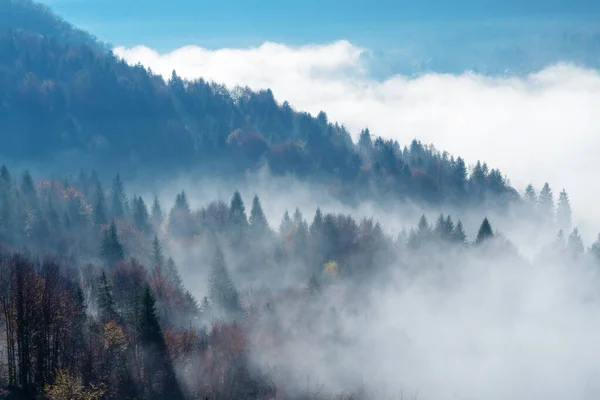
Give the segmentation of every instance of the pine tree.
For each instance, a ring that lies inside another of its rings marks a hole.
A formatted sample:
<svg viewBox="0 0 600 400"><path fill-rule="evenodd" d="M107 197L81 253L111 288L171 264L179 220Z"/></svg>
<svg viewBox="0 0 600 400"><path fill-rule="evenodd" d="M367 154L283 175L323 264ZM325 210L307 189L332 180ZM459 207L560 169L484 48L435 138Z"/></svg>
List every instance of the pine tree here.
<svg viewBox="0 0 600 400"><path fill-rule="evenodd" d="M480 244L492 237L494 236L491 226L486 216L483 221L479 229L476 239L475 243Z"/></svg>
<svg viewBox="0 0 600 400"><path fill-rule="evenodd" d="M94 224L98 227L107 224L106 205L105 196L102 187L99 182L96 187L95 194L95 201L93 209L93 216L92 214Z"/></svg>
<svg viewBox="0 0 600 400"><path fill-rule="evenodd" d="M317 208L315 215L312 222L310 226L310 232L313 237L317 234L322 232L323 224L323 215L320 209L321 208Z"/></svg>
<svg viewBox="0 0 600 400"><path fill-rule="evenodd" d="M112 193L112 205L111 208L113 219L124 218L127 205L128 201L125 192L124 186L119 174L117 174L113 182Z"/></svg>
<svg viewBox="0 0 600 400"><path fill-rule="evenodd" d="M566 230L570 229L571 225L572 212L569 198L567 193L564 189L560 192L557 207L557 211L556 215L558 224L560 228Z"/></svg>
<svg viewBox="0 0 600 400"><path fill-rule="evenodd" d="M290 217L288 211L286 210L282 219L279 230L281 236L284 237L288 234L292 226L292 222Z"/></svg>
<svg viewBox="0 0 600 400"><path fill-rule="evenodd" d="M146 205L141 196L136 198L134 195L133 202L133 216L134 224L138 230L144 233L150 233L150 227L149 214Z"/></svg>
<svg viewBox="0 0 600 400"><path fill-rule="evenodd" d="M101 254L107 264L112 265L116 264L119 261L124 259L124 251L118 235L116 225L114 221L113 221L108 229L104 231L104 235L102 239L101 248Z"/></svg>
<svg viewBox="0 0 600 400"><path fill-rule="evenodd" d="M152 244L152 259L154 266L158 265L159 267L163 267L165 262L164 257L162 250L162 247L158 238L155 234Z"/></svg>
<svg viewBox="0 0 600 400"><path fill-rule="evenodd" d="M33 179L28 170L25 170L21 183L20 190L23 195L25 200L31 205L33 206L37 204L37 193Z"/></svg>
<svg viewBox="0 0 600 400"><path fill-rule="evenodd" d="M98 311L100 319L103 323L105 323L112 320L116 320L118 316L117 315L115 303L112 290L112 284L103 270L98 282L97 293L97 297Z"/></svg>
<svg viewBox="0 0 600 400"><path fill-rule="evenodd" d="M547 222L552 221L554 213L554 200L552 191L547 181L540 192L538 203L538 209L542 218Z"/></svg>
<svg viewBox="0 0 600 400"><path fill-rule="evenodd" d="M600 235L599 233L596 240L590 247L589 252L594 258L597 263L600 263Z"/></svg>
<svg viewBox="0 0 600 400"><path fill-rule="evenodd" d="M239 300L239 295L229 275L221 247L217 245L211 268L209 279L209 297L214 308L222 313L227 317L241 315L242 309Z"/></svg>
<svg viewBox="0 0 600 400"><path fill-rule="evenodd" d="M143 349L142 353L144 373L144 378L146 398L151 399L161 399L165 398L182 399L183 396L176 380L175 375L170 362L167 349L157 314L156 309L156 301L149 286L146 286L142 300L140 310L139 331L140 343Z"/></svg>
<svg viewBox="0 0 600 400"><path fill-rule="evenodd" d="M229 209L228 220L231 240L233 245L239 244L247 230L248 226L248 222L245 210L245 206L243 200L239 191L236 191L232 197Z"/></svg>
<svg viewBox="0 0 600 400"><path fill-rule="evenodd" d="M467 242L467 238L462 222L459 220L453 230L452 234L452 238L453 242L463 245Z"/></svg>
<svg viewBox="0 0 600 400"><path fill-rule="evenodd" d="M252 207L250 215L249 222L252 233L258 237L261 237L269 231L269 228L267 220L262 208L260 201L256 194L253 199Z"/></svg>
<svg viewBox="0 0 600 400"><path fill-rule="evenodd" d="M164 217L161 205L157 196L155 196L153 201L151 213L152 219L153 225L154 223L155 228L161 227L164 221Z"/></svg>
<svg viewBox="0 0 600 400"><path fill-rule="evenodd" d="M169 217L168 229L169 233L175 237L182 237L189 238L194 235L191 218L191 212L187 197L184 191L176 195L175 203L170 212Z"/></svg>
<svg viewBox="0 0 600 400"><path fill-rule="evenodd" d="M525 200L529 206L530 205L534 209L537 204L538 200L536 192L532 184L530 184L526 187L525 192Z"/></svg>
<svg viewBox="0 0 600 400"><path fill-rule="evenodd" d="M584 246L583 241L581 237L577 228L575 228L569 236L567 245L572 254L577 257L584 253Z"/></svg>
<svg viewBox="0 0 600 400"><path fill-rule="evenodd" d="M182 280L177 267L173 259L170 256L168 260L167 259L166 274L167 278L169 281L177 290L182 291L183 289L183 285Z"/></svg>

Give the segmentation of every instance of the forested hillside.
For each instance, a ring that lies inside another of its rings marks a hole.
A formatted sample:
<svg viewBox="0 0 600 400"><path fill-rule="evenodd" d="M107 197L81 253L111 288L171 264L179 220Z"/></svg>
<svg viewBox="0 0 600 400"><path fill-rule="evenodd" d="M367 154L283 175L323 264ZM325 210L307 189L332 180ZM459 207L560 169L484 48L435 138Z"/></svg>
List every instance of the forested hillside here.
<svg viewBox="0 0 600 400"><path fill-rule="evenodd" d="M312 340L351 347L352 339L339 323L369 311L369 287L380 284L400 270L406 277L436 268L459 270L461 264L474 257L498 257L514 265L527 265L514 244L494 230L486 218L477 232L466 232L461 222L443 214L431 222L423 215L412 230L393 237L373 219L354 220L352 216L308 210L306 215L292 204L277 227L269 226L262 207L270 201L255 196L248 208L237 191L228 204L219 199L192 210L184 190L178 194L171 205L127 193L124 182L117 175L108 189L94 174L81 176L76 180L35 180L27 171L19 173L0 167L0 315L5 346L0 363L1 383L27 397L43 391L49 399L172 398L298 398L299 393L321 399L313 387L299 387L293 359L278 358L273 369L261 361L301 340L310 340L313 352L323 348ZM566 238L561 229L555 242L540 253L539 263L550 258L566 260L572 264L600 264L600 241L593 244L587 252L576 228ZM568 199L548 205L530 190L531 212L555 226L570 222ZM351 384L344 390L357 391L354 398L374 398ZM346 292L336 309L318 306L340 300L339 291ZM324 324L337 331L334 336L321 336ZM298 313L297 320L289 323L289 313ZM179 266L174 257L187 261Z"/></svg>
<svg viewBox="0 0 600 400"><path fill-rule="evenodd" d="M174 74L168 82L141 66L132 67L112 54L109 50L50 14L48 10L26 0L2 0L4 15L11 15L0 27L0 157L14 164L49 166L66 174L74 168L102 169L128 176L137 171L166 175L183 171L242 179L245 174L266 167L276 175L290 174L302 180L326 182L341 199L354 201L368 199L418 200L435 203L448 202L459 204L489 202L504 205L518 197L503 174L480 161L470 171L464 160L415 141L404 144L374 136L365 128L356 144L344 127L330 121L324 111L315 117L295 110L285 101L277 101L270 89L254 92L246 88L228 89L219 84L201 80L186 82Z"/></svg>

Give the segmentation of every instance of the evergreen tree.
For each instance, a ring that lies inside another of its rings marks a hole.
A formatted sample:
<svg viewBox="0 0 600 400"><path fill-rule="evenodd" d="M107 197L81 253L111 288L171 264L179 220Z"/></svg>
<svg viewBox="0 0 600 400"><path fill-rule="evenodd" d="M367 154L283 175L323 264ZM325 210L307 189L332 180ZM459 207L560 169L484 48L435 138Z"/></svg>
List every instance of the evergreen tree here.
<svg viewBox="0 0 600 400"><path fill-rule="evenodd" d="M560 228L566 230L570 229L571 225L572 212L568 195L564 189L560 192L557 207L557 211L556 215L558 224Z"/></svg>
<svg viewBox="0 0 600 400"><path fill-rule="evenodd" d="M593 256L595 261L600 264L600 234L598 234L596 241L590 246L589 253Z"/></svg>
<svg viewBox="0 0 600 400"><path fill-rule="evenodd" d="M164 260L164 256L162 251L162 247L157 236L158 235L155 235L152 244L152 259L154 266L158 266L162 268L163 267L165 262Z"/></svg>
<svg viewBox="0 0 600 400"><path fill-rule="evenodd" d="M475 243L477 244L481 244L482 243L488 239L493 237L494 235L490 224L486 216L483 221L479 229L476 239Z"/></svg>
<svg viewBox="0 0 600 400"><path fill-rule="evenodd" d="M467 176L468 175L466 165L464 161L461 157L458 157L454 165L452 173L452 182L454 187L458 190L458 194L463 194L466 188Z"/></svg>
<svg viewBox="0 0 600 400"><path fill-rule="evenodd" d="M239 316L242 312L242 308L239 301L239 295L229 274L221 247L217 245L211 268L209 279L209 296L212 304L216 311L220 311L225 317Z"/></svg>
<svg viewBox="0 0 600 400"><path fill-rule="evenodd" d="M140 343L143 349L142 354L144 373L144 379L146 398L151 399L163 399L167 397L175 399L183 399L183 396L177 383L175 375L170 362L167 349L158 318L156 308L156 301L149 286L146 285L140 308L139 333Z"/></svg>
<svg viewBox="0 0 600 400"><path fill-rule="evenodd" d="M105 196L101 185L98 181L95 192L95 201L93 209L93 214L92 216L94 224L99 227L106 224L107 222Z"/></svg>
<svg viewBox="0 0 600 400"><path fill-rule="evenodd" d="M547 181L540 192L538 203L538 209L542 218L547 222L552 221L554 213L554 200L552 191Z"/></svg>
<svg viewBox="0 0 600 400"><path fill-rule="evenodd" d="M577 228L575 228L569 236L567 245L572 254L577 257L584 253L584 246L583 241L581 237Z"/></svg>
<svg viewBox="0 0 600 400"><path fill-rule="evenodd" d="M97 295L98 313L101 321L105 323L112 320L116 320L118 316L117 315L115 303L112 290L112 284L106 275L103 270L99 279L97 289Z"/></svg>
<svg viewBox="0 0 600 400"><path fill-rule="evenodd" d="M292 222L290 217L288 211L286 210L282 219L279 230L281 236L284 237L288 234L292 226Z"/></svg>
<svg viewBox="0 0 600 400"><path fill-rule="evenodd" d="M173 259L170 256L167 261L166 272L166 276L169 281L177 290L182 291L183 289L183 283L177 267Z"/></svg>
<svg viewBox="0 0 600 400"><path fill-rule="evenodd" d="M164 217L162 209L159 200L157 196L155 196L154 199L152 206L151 214L153 223L156 228L162 226L164 219Z"/></svg>
<svg viewBox="0 0 600 400"><path fill-rule="evenodd" d="M110 265L113 265L120 261L124 259L124 251L118 235L116 225L114 221L110 225L110 227L104 231L104 235L102 239L101 246L101 254L106 263Z"/></svg>
<svg viewBox="0 0 600 400"><path fill-rule="evenodd" d="M194 233L192 224L190 207L185 192L183 191L176 196L175 203L170 212L169 217L168 229L169 233L175 237L183 237L188 238L192 237Z"/></svg>
<svg viewBox="0 0 600 400"><path fill-rule="evenodd" d="M269 231L269 228L267 220L262 208L260 201L256 194L253 199L252 207L250 215L249 222L253 235L256 235L257 237L261 237Z"/></svg>
<svg viewBox="0 0 600 400"><path fill-rule="evenodd" d="M112 204L111 208L112 214L113 219L124 218L128 202L123 183L121 179L119 174L117 174L113 181L112 194Z"/></svg>
<svg viewBox="0 0 600 400"><path fill-rule="evenodd" d="M323 215L320 209L321 208L317 208L315 215L312 222L310 226L310 232L313 237L317 234L322 232L323 226Z"/></svg>
<svg viewBox="0 0 600 400"><path fill-rule="evenodd" d="M530 184L526 187L525 192L525 200L529 206L530 205L534 209L537 204L538 200L536 192L532 184Z"/></svg>
<svg viewBox="0 0 600 400"><path fill-rule="evenodd" d="M248 223L243 200L239 191L236 191L233 196L230 203L228 219L230 232L230 237L234 245L240 243L248 227Z"/></svg>
<svg viewBox="0 0 600 400"><path fill-rule="evenodd" d="M146 205L141 196L136 198L134 195L133 202L133 218L134 224L137 229L144 233L149 233L151 228L150 227L149 214Z"/></svg>
<svg viewBox="0 0 600 400"><path fill-rule="evenodd" d="M453 230L452 234L452 238L453 242L457 243L462 245L466 243L467 239L467 238L462 222L459 220Z"/></svg>

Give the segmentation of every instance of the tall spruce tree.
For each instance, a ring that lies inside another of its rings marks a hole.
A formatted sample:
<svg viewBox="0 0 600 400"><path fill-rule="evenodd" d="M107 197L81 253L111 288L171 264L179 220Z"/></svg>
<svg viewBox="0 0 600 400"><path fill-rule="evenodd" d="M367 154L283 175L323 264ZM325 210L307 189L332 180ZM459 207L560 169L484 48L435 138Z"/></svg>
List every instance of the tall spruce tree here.
<svg viewBox="0 0 600 400"><path fill-rule="evenodd" d="M564 189L560 192L557 206L557 210L556 215L557 223L560 228L568 231L571 227L572 212L569 197L566 191Z"/></svg>
<svg viewBox="0 0 600 400"><path fill-rule="evenodd" d="M209 296L212 304L215 310L220 312L227 318L239 316L242 312L242 308L239 299L239 295L229 274L221 247L217 245L213 259L209 279Z"/></svg>
<svg viewBox="0 0 600 400"><path fill-rule="evenodd" d="M490 226L489 220L485 217L479 229L475 242L476 244L480 244L493 237L494 236L491 225Z"/></svg>
<svg viewBox="0 0 600 400"><path fill-rule="evenodd" d="M104 233L101 244L101 255L106 263L111 266L124 259L124 250L119 238L115 222L114 221L110 224L109 228L104 231Z"/></svg>
<svg viewBox="0 0 600 400"><path fill-rule="evenodd" d="M183 395L178 385L169 357L167 348L157 314L156 307L156 301L149 286L146 285L142 299L140 308L139 331L140 343L142 347L142 358L144 371L144 375L143 373L146 398L151 399L162 399L167 398L178 399L183 399Z"/></svg>
<svg viewBox="0 0 600 400"><path fill-rule="evenodd" d="M544 221L548 223L552 222L554 215L554 207L555 207L553 194L549 184L546 182L540 192L538 202L538 208L540 216Z"/></svg>
<svg viewBox="0 0 600 400"><path fill-rule="evenodd" d="M114 297L113 298L112 284L106 275L103 270L98 281L96 298L98 307L98 313L101 321L105 323L112 320L116 320L118 317L116 309Z"/></svg>
<svg viewBox="0 0 600 400"><path fill-rule="evenodd" d="M155 196L153 202L151 212L152 221L156 229L157 228L163 225L164 220L164 216L160 202L157 196Z"/></svg>
<svg viewBox="0 0 600 400"><path fill-rule="evenodd" d="M584 254L584 246L583 241L578 230L578 228L574 228L572 232L569 236L567 241L567 245L572 255L577 257Z"/></svg>
<svg viewBox="0 0 600 400"><path fill-rule="evenodd" d="M252 236L257 237L263 237L269 230L268 222L264 213L259 199L257 195L254 195L253 201L249 219L249 223L252 234Z"/></svg>

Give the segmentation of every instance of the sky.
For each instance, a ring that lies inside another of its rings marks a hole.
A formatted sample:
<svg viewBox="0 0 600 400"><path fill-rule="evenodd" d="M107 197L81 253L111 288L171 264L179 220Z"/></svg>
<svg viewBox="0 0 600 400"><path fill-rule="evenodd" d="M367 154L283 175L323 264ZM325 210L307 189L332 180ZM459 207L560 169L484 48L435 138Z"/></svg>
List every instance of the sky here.
<svg viewBox="0 0 600 400"><path fill-rule="evenodd" d="M140 62L168 79L174 69L187 79L205 78L231 86L244 85L256 89L272 88L278 102L289 101L296 109L316 113L324 109L331 119L346 125L355 138L363 127L369 127L374 134L398 140L402 146L415 138L465 158L470 165L480 159L502 170L520 192L530 181L538 189L548 180L557 195L564 188L570 193L576 220L589 243L600 230L600 212L595 211L600 188L595 175L600 165L595 149L600 148L600 74L600 1L518 1L432 0L425 2L381 0L377 1L318 1L288 2L267 0L251 2L238 0L165 2L156 0L117 2L113 0L52 0L47 3L64 18L115 46L115 53L131 63Z"/></svg>

